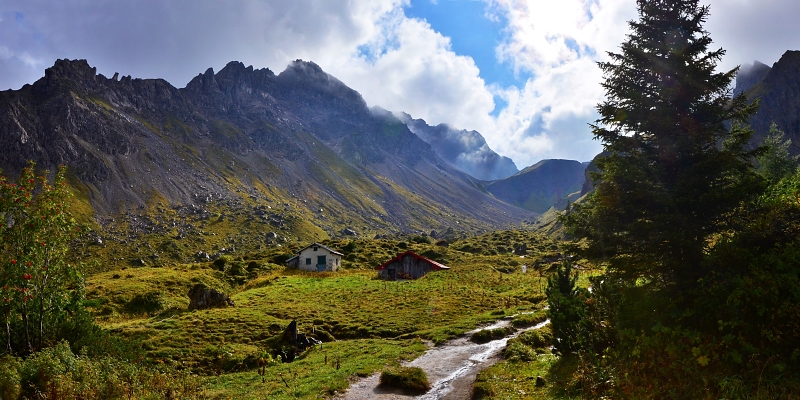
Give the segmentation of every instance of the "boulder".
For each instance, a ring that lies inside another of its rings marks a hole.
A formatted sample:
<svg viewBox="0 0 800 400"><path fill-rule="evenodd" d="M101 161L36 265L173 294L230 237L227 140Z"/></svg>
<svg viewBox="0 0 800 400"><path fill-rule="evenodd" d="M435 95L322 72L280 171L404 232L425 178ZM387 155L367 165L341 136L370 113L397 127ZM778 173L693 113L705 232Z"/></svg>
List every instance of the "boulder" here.
<svg viewBox="0 0 800 400"><path fill-rule="evenodd" d="M535 386L538 387L544 387L546 384L547 383L545 379L541 376L537 376L536 379Z"/></svg>
<svg viewBox="0 0 800 400"><path fill-rule="evenodd" d="M273 241L277 239L277 233L273 232L268 232L266 235L266 239L269 241Z"/></svg>
<svg viewBox="0 0 800 400"><path fill-rule="evenodd" d="M235 306L234 302L229 297L215 289L209 288L200 283L192 287L188 293L189 301L190 299L188 310L199 310L211 308L218 308L231 306Z"/></svg>
<svg viewBox="0 0 800 400"><path fill-rule="evenodd" d="M350 236L357 236L357 232L350 228L346 228L341 231L343 235Z"/></svg>

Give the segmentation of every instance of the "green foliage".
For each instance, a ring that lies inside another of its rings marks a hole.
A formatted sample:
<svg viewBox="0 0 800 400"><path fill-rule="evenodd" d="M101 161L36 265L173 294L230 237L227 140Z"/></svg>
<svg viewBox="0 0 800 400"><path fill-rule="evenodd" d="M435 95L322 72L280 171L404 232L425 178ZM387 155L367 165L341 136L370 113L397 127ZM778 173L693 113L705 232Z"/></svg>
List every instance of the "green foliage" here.
<svg viewBox="0 0 800 400"><path fill-rule="evenodd" d="M576 237L590 239L582 254L589 259L607 262L608 272L632 280L642 278L682 289L691 288L705 273L701 267L703 256L712 237L736 226L734 209L761 189L761 179L752 169L752 158L764 150L748 150L746 146L753 131L736 124L728 130L726 120L744 124L756 108L758 103L748 104L743 94L730 100L727 89L737 71L716 72L716 64L724 54L723 50L709 51L711 39L701 26L708 16L708 6L698 6L698 0L659 1L637 0L640 19L629 23L632 31L618 53L610 53L611 62L600 63L605 79L606 100L597 106L601 117L593 128L594 137L602 142L607 156L596 159L599 173L593 174L596 189L587 202L577 204L564 220L569 232Z"/></svg>
<svg viewBox="0 0 800 400"><path fill-rule="evenodd" d="M507 327L503 328L485 329L474 332L470 339L473 342L480 344L486 343L506 337L508 334L513 333L514 329L512 328Z"/></svg>
<svg viewBox="0 0 800 400"><path fill-rule="evenodd" d="M554 338L553 345L556 352L562 354L567 354L581 349L581 323L587 312L585 303L589 296L589 292L576 286L577 278L577 273L573 273L571 261L564 260L558 267L554 274L548 278L546 292L549 308L547 314L550 319Z"/></svg>
<svg viewBox="0 0 800 400"><path fill-rule="evenodd" d="M135 295L125 306L126 310L132 313L153 313L164 309L164 294L159 291L150 291L146 293Z"/></svg>
<svg viewBox="0 0 800 400"><path fill-rule="evenodd" d="M606 275L592 279L592 293L580 302L564 293L575 284L562 274L550 280L547 293L558 300L551 308L556 351L565 336L571 339L580 361L575 380L585 398L794 398L800 391L800 331L798 307L800 288L800 180L787 144L774 127L766 148L746 149L752 131L742 125L757 106L742 95L729 99L727 88L737 70L721 73L714 70L724 51L708 51L711 40L702 28L709 11L696 0L637 0L640 19L631 23L632 31L619 54L611 54L611 62L600 64L605 74L606 101L598 106L601 117L594 129L595 138L602 140L608 156L599 158L595 192L561 219L577 239L573 247L589 260L607 265ZM571 330L563 331L557 318L565 319ZM760 176L751 163L758 156Z"/></svg>
<svg viewBox="0 0 800 400"><path fill-rule="evenodd" d="M783 178L796 172L797 168L797 156L790 156L789 149L792 140L785 138L785 134L773 123L770 128L769 134L765 139L763 144L766 148L766 151L758 157L759 165L758 172L771 182L778 182Z"/></svg>
<svg viewBox="0 0 800 400"><path fill-rule="evenodd" d="M2 248L0 263L3 267L3 272L0 276L0 311L4 325L5 342L2 350L9 354L30 352L35 348L41 348L56 339L57 327L67 315L69 305L78 302L81 295L82 279L77 266L68 263L65 257L75 233L75 222L67 210L67 201L70 196L65 179L66 167L60 166L51 185L48 181L48 171L38 176L34 173L35 164L31 162L23 169L17 184L9 183L4 176L0 176L0 241Z"/></svg>
<svg viewBox="0 0 800 400"><path fill-rule="evenodd" d="M423 393L430 390L430 384L427 375L424 370L418 367L396 367L382 371L380 378L380 384L383 386L403 389L413 392Z"/></svg>
<svg viewBox="0 0 800 400"><path fill-rule="evenodd" d="M21 395L25 398L46 398L50 399L67 398L96 399L154 398L183 398L190 399L203 397L199 380L187 372L167 369L161 371L143 366L137 363L126 362L107 357L91 358L75 355L67 343L61 342L55 346L36 353L23 360L15 359L7 356L0 360L0 392L4 399L14 399Z"/></svg>

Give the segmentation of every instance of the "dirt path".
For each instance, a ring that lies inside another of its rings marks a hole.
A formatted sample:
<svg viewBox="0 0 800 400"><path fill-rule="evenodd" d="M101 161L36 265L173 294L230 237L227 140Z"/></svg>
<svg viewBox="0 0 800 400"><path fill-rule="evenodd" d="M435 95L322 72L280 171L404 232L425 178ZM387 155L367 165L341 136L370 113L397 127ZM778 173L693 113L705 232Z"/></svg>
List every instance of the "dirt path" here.
<svg viewBox="0 0 800 400"><path fill-rule="evenodd" d="M509 339L516 337L524 331L538 329L548 324L549 320L532 327L521 330L505 338L482 344L473 343L469 339L472 333L482 330L508 326L511 322L507 320L502 320L490 326L473 331L468 335L448 342L442 345L430 349L418 358L403 365L420 367L426 372L432 384L431 390L421 396L412 396L378 387L379 379L379 373L352 383L348 391L337 399L346 400L366 400L370 399L385 400L406 400L410 399L423 400L461 400L470 398L472 386L478 373L498 361L500 352L506 345Z"/></svg>

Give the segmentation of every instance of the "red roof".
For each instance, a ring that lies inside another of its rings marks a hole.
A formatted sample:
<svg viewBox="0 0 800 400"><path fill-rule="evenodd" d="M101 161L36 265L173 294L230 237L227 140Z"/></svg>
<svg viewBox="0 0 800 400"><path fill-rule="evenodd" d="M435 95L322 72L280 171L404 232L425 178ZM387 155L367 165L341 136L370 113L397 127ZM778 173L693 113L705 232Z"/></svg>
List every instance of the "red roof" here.
<svg viewBox="0 0 800 400"><path fill-rule="evenodd" d="M431 265L431 269L435 271L445 269L450 269L450 268L442 264L424 257L417 254L412 251L407 251L400 254L378 267L376 267L376 270L381 270L385 269L387 265L393 262L400 260L407 255L413 256L416 260L423 260Z"/></svg>

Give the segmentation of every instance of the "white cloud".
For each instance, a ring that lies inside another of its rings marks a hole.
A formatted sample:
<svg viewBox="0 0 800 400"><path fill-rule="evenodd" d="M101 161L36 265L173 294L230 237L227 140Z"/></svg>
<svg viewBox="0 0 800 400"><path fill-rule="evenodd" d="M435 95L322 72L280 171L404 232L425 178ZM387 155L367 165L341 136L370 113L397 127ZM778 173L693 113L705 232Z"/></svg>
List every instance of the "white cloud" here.
<svg viewBox="0 0 800 400"><path fill-rule="evenodd" d="M321 66L360 92L371 105L377 105L393 111L406 111L416 118L424 118L429 124L448 123L454 126L481 129L492 128L492 121L489 114L494 107L493 97L485 83L479 76L479 70L471 58L455 54L451 49L449 38L433 31L426 22L405 17L400 9L381 21L382 30L363 45L370 50L365 53L354 53L349 57Z"/></svg>

